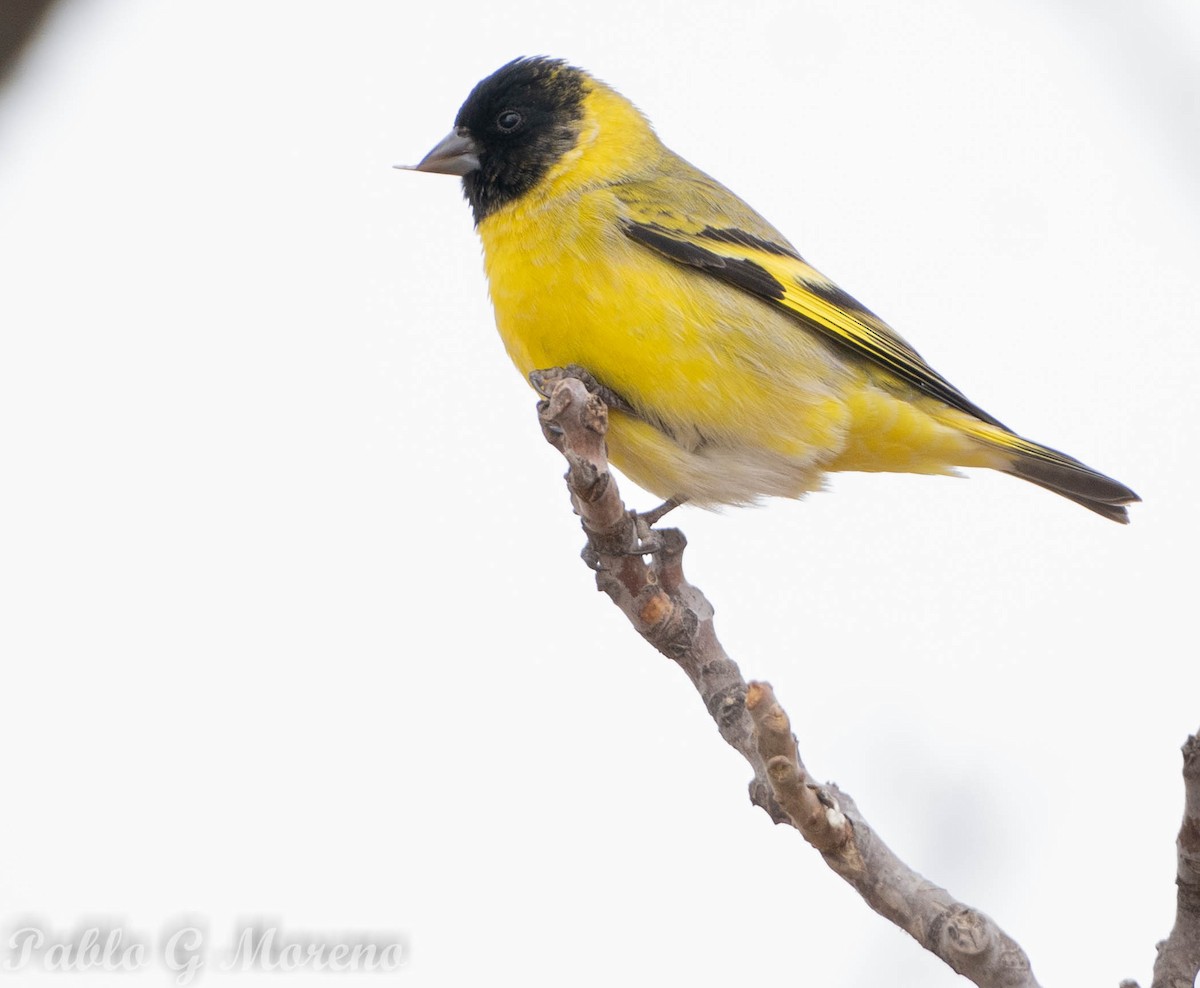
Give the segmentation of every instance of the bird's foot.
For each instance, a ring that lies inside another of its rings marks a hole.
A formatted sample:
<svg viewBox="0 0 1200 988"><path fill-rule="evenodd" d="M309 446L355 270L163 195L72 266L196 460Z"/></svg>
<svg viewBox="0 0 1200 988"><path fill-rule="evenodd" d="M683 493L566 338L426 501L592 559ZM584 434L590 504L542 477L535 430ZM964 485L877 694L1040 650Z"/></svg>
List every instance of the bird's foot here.
<svg viewBox="0 0 1200 988"><path fill-rule="evenodd" d="M528 375L529 382L539 394L548 399L555 383L566 378L574 378L583 383L588 392L600 398L610 410L632 413L633 409L629 402L614 390L599 382L591 372L579 365L570 364L563 367L557 367L535 370Z"/></svg>
<svg viewBox="0 0 1200 988"><path fill-rule="evenodd" d="M687 499L679 496L675 496L666 500L655 508L649 511L635 514L635 521L639 523L639 528L643 522L646 528L650 529L671 511L685 503Z"/></svg>
<svg viewBox="0 0 1200 988"><path fill-rule="evenodd" d="M630 511L630 515L634 521L637 544L628 554L633 555L655 555L664 549L663 535L653 527L669 512L684 502L683 498L671 498L647 512Z"/></svg>
<svg viewBox="0 0 1200 988"><path fill-rule="evenodd" d="M653 528L667 513L685 502L685 498L678 497L669 499L657 507L647 512L628 511L628 517L635 523L631 534L627 528L619 539L612 539L590 534L588 542L581 554L588 567L599 572L602 568L601 557L636 557L655 556L668 548L666 534L675 530L657 530Z"/></svg>

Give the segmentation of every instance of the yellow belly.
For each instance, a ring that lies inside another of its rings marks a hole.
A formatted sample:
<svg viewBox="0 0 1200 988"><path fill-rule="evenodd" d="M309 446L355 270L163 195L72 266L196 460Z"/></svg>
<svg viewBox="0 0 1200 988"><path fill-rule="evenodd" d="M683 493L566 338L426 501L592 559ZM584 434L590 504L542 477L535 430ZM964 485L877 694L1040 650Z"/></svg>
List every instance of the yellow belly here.
<svg viewBox="0 0 1200 988"><path fill-rule="evenodd" d="M767 495L795 497L820 486L823 473L833 470L886 470L948 473L954 465L970 465L976 446L944 419L945 405L882 388L865 365L850 360L788 316L731 287L655 255L622 235L610 200L601 193L554 206L543 200L515 204L484 219L479 228L497 324L509 355L524 376L536 369L578 364L632 403L641 418L613 414L608 440L612 462L638 484L662 497L682 496L698 504L742 503Z"/></svg>

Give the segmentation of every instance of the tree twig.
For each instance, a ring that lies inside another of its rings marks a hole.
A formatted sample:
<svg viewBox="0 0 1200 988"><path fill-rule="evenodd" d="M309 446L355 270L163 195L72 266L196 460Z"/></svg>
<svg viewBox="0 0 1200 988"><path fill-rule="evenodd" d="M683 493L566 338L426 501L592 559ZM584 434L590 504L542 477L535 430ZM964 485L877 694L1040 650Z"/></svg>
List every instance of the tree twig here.
<svg viewBox="0 0 1200 988"><path fill-rule="evenodd" d="M0 6L0 85L7 81L9 75L46 20L48 12L55 6L55 0L5 0Z"/></svg>
<svg viewBox="0 0 1200 988"><path fill-rule="evenodd" d="M1200 732L1188 738L1183 747L1183 773L1185 800L1183 820L1177 840L1177 909L1175 923L1167 939L1159 944L1153 975L1152 988L1193 988L1200 970Z"/></svg>
<svg viewBox="0 0 1200 988"><path fill-rule="evenodd" d="M777 822L791 824L821 853L828 866L853 886L872 908L914 937L921 945L982 988L1036 988L1037 984L1024 951L986 915L961 903L905 865L873 832L850 797L831 785L815 785L801 761L788 718L767 683L747 683L716 637L711 603L683 577L682 554L687 541L677 529L650 531L642 519L626 510L608 465L604 436L607 428L607 406L581 382L563 372L541 373L536 382L548 397L538 405L543 434L568 460L567 485L588 540L583 557L596 572L597 587L608 594L644 638L683 669L696 688L724 739L746 759L754 773L749 796Z"/></svg>

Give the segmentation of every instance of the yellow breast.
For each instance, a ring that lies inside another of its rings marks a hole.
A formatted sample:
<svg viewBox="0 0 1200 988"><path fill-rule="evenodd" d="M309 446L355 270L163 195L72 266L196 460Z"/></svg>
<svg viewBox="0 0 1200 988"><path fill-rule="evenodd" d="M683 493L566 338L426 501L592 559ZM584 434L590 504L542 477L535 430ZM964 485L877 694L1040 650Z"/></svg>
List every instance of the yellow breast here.
<svg viewBox="0 0 1200 988"><path fill-rule="evenodd" d="M614 415L609 444L613 460L640 485L664 497L690 492L692 501L743 502L765 493L794 496L819 484L819 464L840 450L847 425L841 394L847 372L823 345L786 318L736 290L659 258L629 240L617 226L614 200L599 191L565 202L560 199L515 204L480 223L489 285L498 327L508 353L523 375L535 369L579 364L632 403L651 424L636 424Z"/></svg>
<svg viewBox="0 0 1200 988"><path fill-rule="evenodd" d="M640 421L613 414L608 444L613 461L637 483L663 497L684 496L697 503L741 503L766 495L796 496L818 487L828 469L945 471L962 457L963 438L890 390L877 387L869 370L786 314L733 287L647 250L623 234L621 205L608 182L639 167L643 176L661 162L663 149L635 109L625 103L606 109L606 141L592 145L587 134L534 190L488 215L478 224L497 324L509 355L524 376L533 370L579 364L638 408ZM613 116L628 113L628 140L613 140ZM609 99L604 90L594 90L587 101Z"/></svg>

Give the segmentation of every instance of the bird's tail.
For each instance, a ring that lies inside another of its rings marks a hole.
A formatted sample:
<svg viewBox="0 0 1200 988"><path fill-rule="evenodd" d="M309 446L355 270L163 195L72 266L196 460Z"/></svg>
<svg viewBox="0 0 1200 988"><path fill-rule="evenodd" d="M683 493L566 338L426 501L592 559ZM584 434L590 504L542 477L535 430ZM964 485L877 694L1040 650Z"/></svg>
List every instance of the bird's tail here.
<svg viewBox="0 0 1200 988"><path fill-rule="evenodd" d="M1014 458L1005 472L1057 493L1109 519L1124 524L1129 522L1126 505L1140 501L1139 496L1123 484L1057 451L1047 449L1043 451L1054 454L1054 459L1037 456L1023 455Z"/></svg>
<svg viewBox="0 0 1200 988"><path fill-rule="evenodd" d="M1030 482L1067 498L1109 519L1124 524L1130 522L1125 505L1141 501L1140 497L1125 485L1056 450L1025 439L1003 429L982 423L982 428L972 430L976 438L1003 454L997 466L1001 471Z"/></svg>

